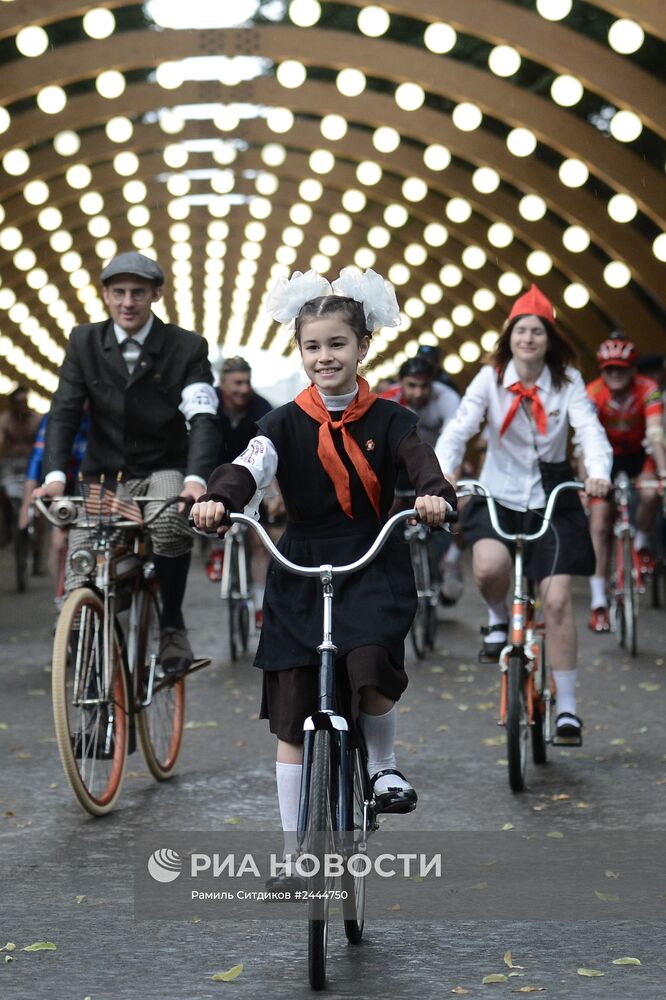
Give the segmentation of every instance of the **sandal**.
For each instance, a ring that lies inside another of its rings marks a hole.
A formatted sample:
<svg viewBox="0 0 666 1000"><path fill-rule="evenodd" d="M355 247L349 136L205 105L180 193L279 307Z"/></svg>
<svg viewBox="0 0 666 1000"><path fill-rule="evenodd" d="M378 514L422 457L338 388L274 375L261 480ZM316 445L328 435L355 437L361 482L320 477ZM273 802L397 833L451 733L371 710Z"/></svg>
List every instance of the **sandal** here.
<svg viewBox="0 0 666 1000"><path fill-rule="evenodd" d="M562 712L556 716L556 733L552 743L555 745L560 745L577 747L582 746L583 740L582 736L583 722L577 715L569 712Z"/></svg>
<svg viewBox="0 0 666 1000"><path fill-rule="evenodd" d="M416 791L412 788L403 788L396 785L374 795L376 813L407 813L413 811L416 807L418 797ZM375 782L381 777L392 774L397 776L406 782L407 780L401 772L394 768L390 768L379 771L369 780L374 793Z"/></svg>
<svg viewBox="0 0 666 1000"><path fill-rule="evenodd" d="M504 631L506 634L504 640L497 642L487 642L485 638L478 657L480 663L497 662L504 647L506 646L508 637L508 623L497 623L491 626L483 626L479 629L483 637L497 631Z"/></svg>

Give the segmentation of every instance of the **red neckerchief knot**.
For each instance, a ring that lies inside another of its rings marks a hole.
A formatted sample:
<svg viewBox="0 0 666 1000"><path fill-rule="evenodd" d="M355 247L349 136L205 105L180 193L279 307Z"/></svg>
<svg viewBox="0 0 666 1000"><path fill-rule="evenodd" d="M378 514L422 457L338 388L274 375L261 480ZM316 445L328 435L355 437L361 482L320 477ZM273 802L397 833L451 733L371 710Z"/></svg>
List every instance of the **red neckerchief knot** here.
<svg viewBox="0 0 666 1000"><path fill-rule="evenodd" d="M532 401L532 414L537 429L540 434L545 435L547 427L547 415L538 394L538 389L536 385L528 389L519 381L508 386L508 390L515 396L507 413L500 430L499 437L501 438L510 426L523 399Z"/></svg>
<svg viewBox="0 0 666 1000"><path fill-rule="evenodd" d="M365 379L358 377L358 394L343 412L340 420L333 420L316 386L312 384L295 398L295 402L302 410L319 423L318 454L319 460L333 483L338 501L346 516L353 520L349 474L335 446L331 431L341 429L343 446L359 477L366 493L378 517L380 516L380 483L358 444L346 428L346 424L359 420L377 400L378 396L371 392Z"/></svg>

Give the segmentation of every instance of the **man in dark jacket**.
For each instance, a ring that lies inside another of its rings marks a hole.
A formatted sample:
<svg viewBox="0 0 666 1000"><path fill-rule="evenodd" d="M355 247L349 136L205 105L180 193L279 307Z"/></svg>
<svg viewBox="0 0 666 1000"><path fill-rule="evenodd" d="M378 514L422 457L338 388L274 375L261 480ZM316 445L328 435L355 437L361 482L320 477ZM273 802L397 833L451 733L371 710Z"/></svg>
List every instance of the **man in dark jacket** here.
<svg viewBox="0 0 666 1000"><path fill-rule="evenodd" d="M34 495L55 497L63 494L69 453L87 399L90 407L89 441L81 470L85 478L115 480L120 472L125 489L133 495L180 496L195 499L204 491L207 476L216 463L220 445L215 394L205 338L162 321L152 313L152 305L161 298L165 276L159 264L135 251L116 255L101 273L102 295L111 320L78 326L72 331L49 418L44 455L44 484ZM163 603L161 626L160 660L165 671L179 674L191 664L193 658L181 611L190 559L191 539L174 504L150 526ZM85 544L85 532L70 532L70 546ZM82 583L70 569L66 585L68 590Z"/></svg>

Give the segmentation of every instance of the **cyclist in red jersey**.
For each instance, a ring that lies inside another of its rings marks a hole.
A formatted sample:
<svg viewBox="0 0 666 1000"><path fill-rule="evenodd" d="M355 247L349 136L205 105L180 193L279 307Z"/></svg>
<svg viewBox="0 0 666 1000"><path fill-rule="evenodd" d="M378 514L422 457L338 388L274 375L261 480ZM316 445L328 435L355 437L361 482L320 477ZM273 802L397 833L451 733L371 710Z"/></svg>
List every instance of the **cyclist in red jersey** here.
<svg viewBox="0 0 666 1000"><path fill-rule="evenodd" d="M638 480L666 476L666 436L663 423L664 407L658 384L637 372L635 346L631 341L616 335L602 343L597 353L601 376L587 385L588 395L596 407L600 421L605 430L613 449L613 478L621 471ZM607 593L607 581L610 559L613 511L611 500L595 499L590 506L590 530L596 554L595 575L590 579L591 605L589 628L595 632L606 632L610 629ZM636 532L634 544L646 572L654 571L654 558L650 548L650 538L658 507L657 490L642 488L636 515Z"/></svg>

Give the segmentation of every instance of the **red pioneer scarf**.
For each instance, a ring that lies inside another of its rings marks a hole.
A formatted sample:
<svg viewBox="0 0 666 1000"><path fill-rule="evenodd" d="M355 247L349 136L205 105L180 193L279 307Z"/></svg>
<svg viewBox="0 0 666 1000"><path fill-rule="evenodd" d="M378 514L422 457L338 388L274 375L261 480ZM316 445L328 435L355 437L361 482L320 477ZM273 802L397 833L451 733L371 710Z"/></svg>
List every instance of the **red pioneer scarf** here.
<svg viewBox="0 0 666 1000"><path fill-rule="evenodd" d="M526 389L520 381L508 386L508 390L516 395L500 429L499 435L500 439L508 429L513 420L518 409L523 399L527 399L532 401L532 413L538 432L543 435L546 433L547 423L547 418L545 410L541 401L537 393L537 386L534 386L530 389Z"/></svg>
<svg viewBox="0 0 666 1000"><path fill-rule="evenodd" d="M358 394L343 412L340 420L333 420L316 386L312 384L295 398L295 403L307 414L319 423L318 454L319 460L333 483L338 501L346 516L353 519L349 474L334 444L331 431L341 429L343 446L357 473L376 514L380 515L380 483L359 446L345 426L360 419L378 399L377 395L371 392L365 379L358 377Z"/></svg>

